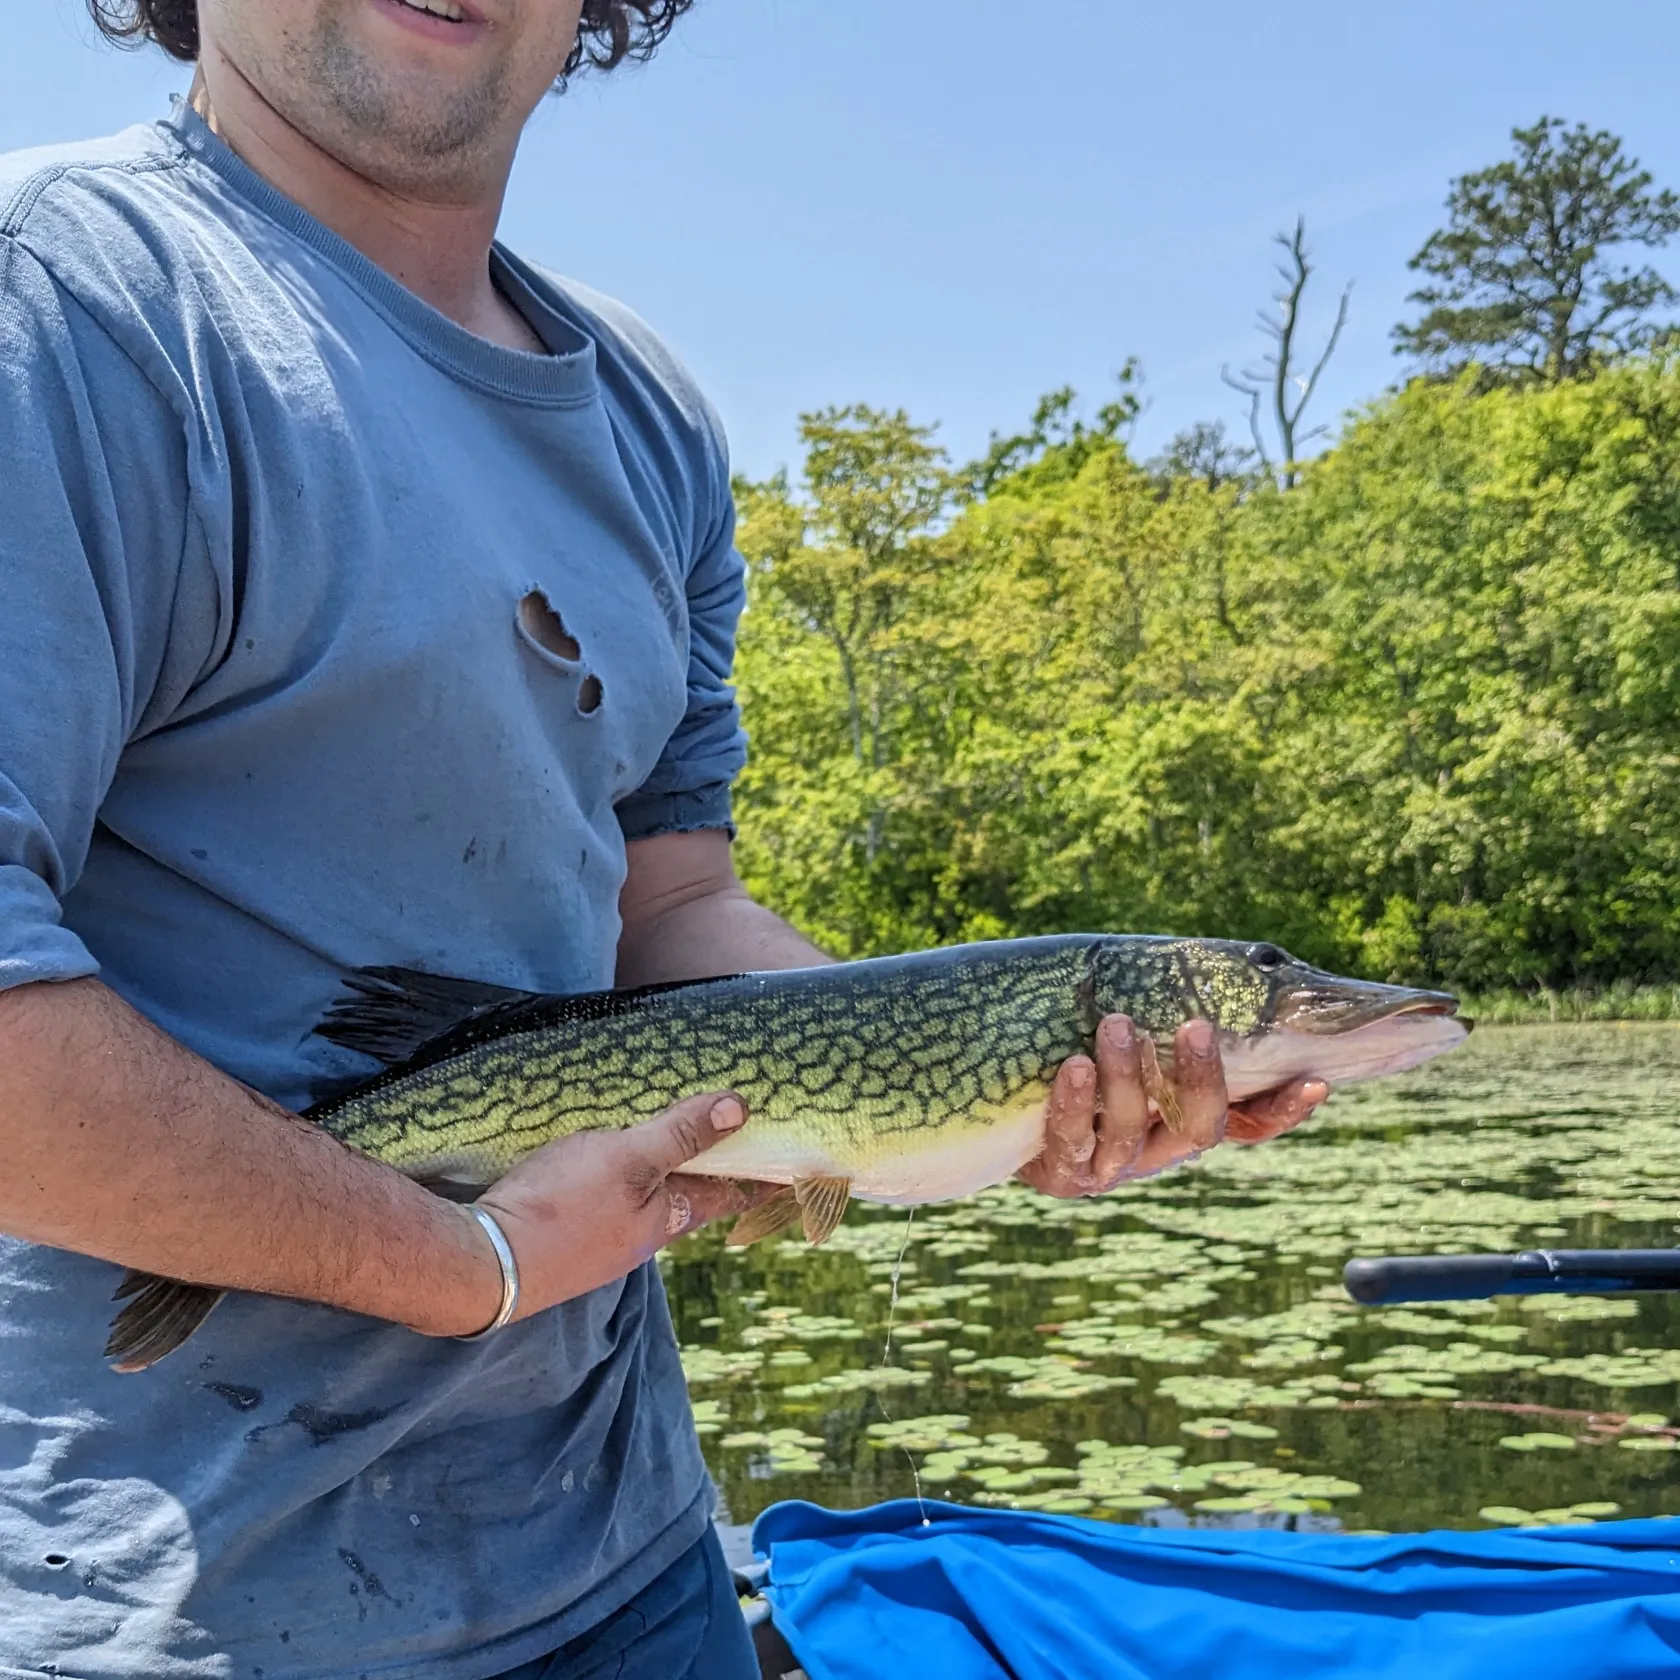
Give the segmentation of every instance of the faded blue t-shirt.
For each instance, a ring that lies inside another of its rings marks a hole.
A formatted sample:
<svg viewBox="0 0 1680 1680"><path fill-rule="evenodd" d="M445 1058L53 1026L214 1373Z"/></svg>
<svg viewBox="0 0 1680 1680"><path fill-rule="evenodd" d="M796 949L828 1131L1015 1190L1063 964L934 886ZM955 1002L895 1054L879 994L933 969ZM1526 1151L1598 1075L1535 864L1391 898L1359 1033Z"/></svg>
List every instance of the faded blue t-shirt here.
<svg viewBox="0 0 1680 1680"><path fill-rule="evenodd" d="M742 589L723 444L713 416L657 339L621 308L497 251L496 280L553 353L510 352L468 334L415 298L251 173L187 110L89 146L0 158L0 987L95 974L217 1066L294 1108L372 1066L310 1034L349 968L387 962L551 992L612 983L626 837L725 825L744 745L728 677ZM329 1308L236 1295L184 1349L143 1375L114 1376L100 1357L117 1267L0 1238L0 1674L133 1680L445 1677L478 1680L550 1650L626 1601L704 1532L710 1498L655 1268L476 1344L453 1344ZM574 660L544 612L519 614L533 594L564 623Z"/></svg>

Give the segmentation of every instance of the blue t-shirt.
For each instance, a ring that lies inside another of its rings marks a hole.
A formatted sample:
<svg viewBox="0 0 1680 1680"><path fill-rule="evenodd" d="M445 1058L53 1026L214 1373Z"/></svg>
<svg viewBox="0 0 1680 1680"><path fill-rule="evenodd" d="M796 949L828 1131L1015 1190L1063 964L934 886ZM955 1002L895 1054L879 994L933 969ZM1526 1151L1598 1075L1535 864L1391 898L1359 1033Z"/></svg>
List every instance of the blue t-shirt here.
<svg viewBox="0 0 1680 1680"><path fill-rule="evenodd" d="M373 1066L310 1035L349 968L383 962L561 993L612 984L626 837L723 826L745 745L728 677L742 592L724 447L715 419L668 351L624 309L497 250L494 277L552 353L496 348L431 310L248 169L180 105L170 120L98 143L0 159L0 987L97 974L161 1027L226 1071L293 1108ZM626 1601L705 1531L711 1496L654 1267L476 1344L457 1344L326 1307L235 1295L187 1346L145 1374L116 1376L100 1357L118 1267L0 1238L0 1674L115 1680L316 1680L363 1675L477 1680L547 1652Z"/></svg>

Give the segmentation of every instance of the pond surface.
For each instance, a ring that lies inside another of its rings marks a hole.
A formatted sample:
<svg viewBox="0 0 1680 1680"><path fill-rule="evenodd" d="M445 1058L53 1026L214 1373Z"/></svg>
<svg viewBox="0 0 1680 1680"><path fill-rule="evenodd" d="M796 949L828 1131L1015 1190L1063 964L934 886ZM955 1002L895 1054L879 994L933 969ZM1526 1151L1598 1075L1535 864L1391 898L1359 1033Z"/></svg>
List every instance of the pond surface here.
<svg viewBox="0 0 1680 1680"><path fill-rule="evenodd" d="M1353 1255L1572 1247L1666 1247L1680 1242L1680 1026L1596 1025L1483 1029L1459 1052L1410 1075L1339 1093L1304 1131L1259 1149L1220 1148L1193 1168L1090 1201L1059 1204L1010 1184L963 1202L905 1212L857 1205L824 1249L786 1238L731 1252L713 1229L666 1256L667 1286L709 1460L733 1522L789 1497L848 1508L916 1493L975 1504L1053 1510L1141 1523L1391 1530L1680 1513L1680 1387L1680 1299L1549 1297L1368 1309L1350 1302L1339 1278Z"/></svg>

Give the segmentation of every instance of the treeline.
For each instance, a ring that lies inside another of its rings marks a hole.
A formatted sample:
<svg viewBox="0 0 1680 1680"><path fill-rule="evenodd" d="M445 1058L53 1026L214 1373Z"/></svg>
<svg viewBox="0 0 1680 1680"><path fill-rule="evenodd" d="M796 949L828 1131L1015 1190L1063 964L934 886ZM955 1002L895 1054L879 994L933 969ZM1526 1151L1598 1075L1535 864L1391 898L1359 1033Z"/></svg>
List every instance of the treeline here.
<svg viewBox="0 0 1680 1680"><path fill-rule="evenodd" d="M806 417L803 482L739 486L751 587L738 670L754 752L740 790L740 862L752 888L838 953L858 955L970 938L1101 928L1267 937L1334 968L1484 989L1673 979L1680 964L1680 357L1660 351L1558 383L1418 380L1359 415L1291 487L1184 457L1150 470L1129 458L1116 424L1035 432L976 476L952 472L925 428L859 407Z"/></svg>

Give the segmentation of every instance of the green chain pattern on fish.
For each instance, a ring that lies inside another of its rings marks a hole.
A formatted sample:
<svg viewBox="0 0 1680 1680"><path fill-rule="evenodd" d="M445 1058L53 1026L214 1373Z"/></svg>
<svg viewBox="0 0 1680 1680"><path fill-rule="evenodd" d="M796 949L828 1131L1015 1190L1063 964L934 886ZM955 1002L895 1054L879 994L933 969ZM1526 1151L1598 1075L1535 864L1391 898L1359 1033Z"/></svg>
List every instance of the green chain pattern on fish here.
<svg viewBox="0 0 1680 1680"><path fill-rule="evenodd" d="M936 1129L1046 1090L1059 1063L1088 1044L1091 1028L1079 1000L1092 942L1054 939L1027 954L1006 946L835 968L792 976L754 975L657 993L636 1011L598 1019L539 1026L476 1046L444 1063L399 1074L313 1110L312 1117L342 1140L418 1178L452 1176L488 1184L540 1143L584 1129L634 1126L692 1092L728 1088L745 1098L756 1130L785 1126L823 1135L833 1155L861 1162L905 1135Z"/></svg>

